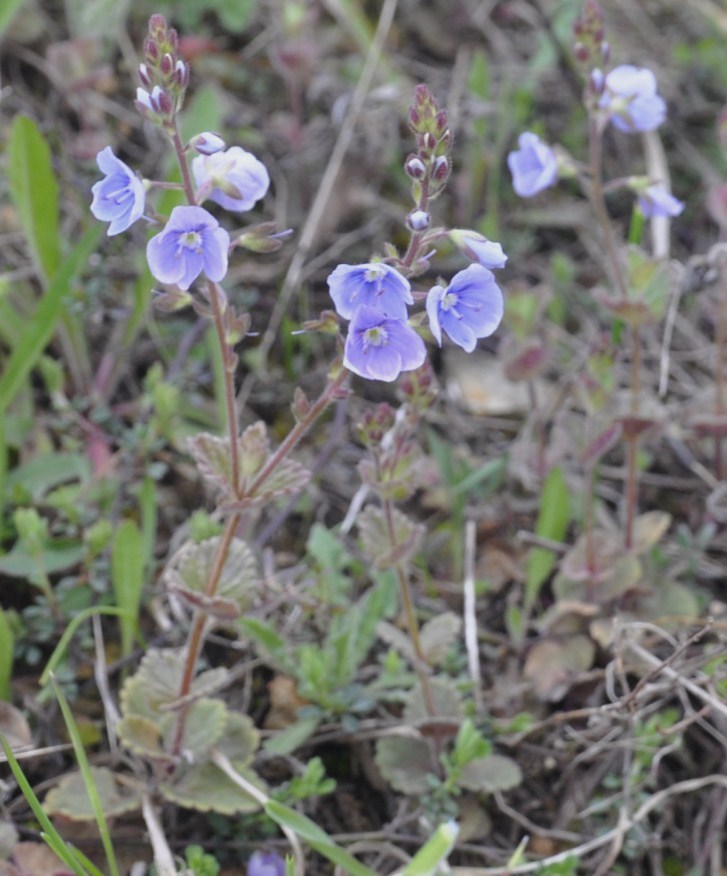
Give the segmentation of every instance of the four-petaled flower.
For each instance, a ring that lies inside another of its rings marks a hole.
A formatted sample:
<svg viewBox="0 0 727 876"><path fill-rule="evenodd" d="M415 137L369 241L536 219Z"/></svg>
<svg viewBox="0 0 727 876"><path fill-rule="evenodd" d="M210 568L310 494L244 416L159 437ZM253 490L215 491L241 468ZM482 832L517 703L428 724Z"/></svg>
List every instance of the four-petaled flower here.
<svg viewBox="0 0 727 876"><path fill-rule="evenodd" d="M473 264L455 275L448 287L435 286L428 292L426 308L432 333L441 347L443 331L458 345L469 353L474 349L477 339L487 337L495 331L502 320L504 308L503 295L491 271L478 264Z"/></svg>
<svg viewBox="0 0 727 876"><path fill-rule="evenodd" d="M619 130L629 133L654 130L664 121L666 114L666 106L664 101L657 93L657 83L653 72L645 68L640 68L630 65L620 65L609 72L605 77L604 92L598 104L607 110L610 119Z"/></svg>
<svg viewBox="0 0 727 876"><path fill-rule="evenodd" d="M426 348L422 339L403 319L392 318L377 308L363 305L356 312L350 324L344 348L344 367L365 378L392 382L404 371L414 370L423 364L426 357Z"/></svg>
<svg viewBox="0 0 727 876"><path fill-rule="evenodd" d="M558 178L558 162L554 151L535 134L531 132L522 132L519 137L518 142L519 148L508 155L507 162L513 178L513 186L517 194L522 197L532 197L547 188L555 184Z"/></svg>
<svg viewBox="0 0 727 876"><path fill-rule="evenodd" d="M147 246L147 260L152 274L159 282L177 285L181 290L187 290L193 281L202 273L215 282L222 280L227 271L229 243L229 235L209 212L199 206L177 206L173 210L163 231L151 238Z"/></svg>
<svg viewBox="0 0 727 876"><path fill-rule="evenodd" d="M674 217L680 215L685 205L660 184L651 184L641 191L637 191L639 206L645 217Z"/></svg>
<svg viewBox="0 0 727 876"><path fill-rule="evenodd" d="M409 281L405 277L392 267L383 263L368 263L357 265L340 265L328 276L327 283L337 312L343 319L351 319L359 308L364 305L375 308L394 319L407 319L407 305L413 303Z"/></svg>
<svg viewBox="0 0 727 876"><path fill-rule="evenodd" d="M192 172L203 199L208 198L228 210L239 212L248 211L267 193L270 183L269 173L263 164L252 154L238 146L233 146L226 150L214 152L210 155L198 155L192 162Z"/></svg>
<svg viewBox="0 0 727 876"><path fill-rule="evenodd" d="M93 198L90 210L98 220L111 222L107 231L108 236L116 235L126 230L143 215L145 203L145 193L143 183L131 170L127 165L115 156L111 147L107 146L99 152L96 159L99 169L105 174L105 178L95 183L92 188Z"/></svg>

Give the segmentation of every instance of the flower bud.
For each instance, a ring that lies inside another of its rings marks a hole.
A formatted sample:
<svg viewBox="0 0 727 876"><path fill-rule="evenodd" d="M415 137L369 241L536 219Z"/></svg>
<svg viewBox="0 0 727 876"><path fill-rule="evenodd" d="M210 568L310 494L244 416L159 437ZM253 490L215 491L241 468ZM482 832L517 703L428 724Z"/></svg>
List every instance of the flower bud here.
<svg viewBox="0 0 727 876"><path fill-rule="evenodd" d="M407 159L404 166L404 169L408 176L413 179L423 179L426 173L426 165L419 157L412 153Z"/></svg>
<svg viewBox="0 0 727 876"><path fill-rule="evenodd" d="M431 225L431 219L428 212L421 210L415 210L410 213L407 218L407 223L410 229L416 232L425 230Z"/></svg>
<svg viewBox="0 0 727 876"><path fill-rule="evenodd" d="M139 77L140 81L145 88L150 88L152 85L152 81L147 64L143 63L139 65L138 72Z"/></svg>
<svg viewBox="0 0 727 876"><path fill-rule="evenodd" d="M144 56L150 63L155 65L158 61L160 53L156 41L150 37L148 37L144 40L143 47Z"/></svg>
<svg viewBox="0 0 727 876"><path fill-rule="evenodd" d="M181 60L177 60L175 67L173 79L175 84L181 89L185 89L189 85L190 69L188 64Z"/></svg>
<svg viewBox="0 0 727 876"><path fill-rule="evenodd" d="M435 160L432 167L431 175L434 180L439 181L447 180L450 170L449 159L444 155L439 155Z"/></svg>
<svg viewBox="0 0 727 876"><path fill-rule="evenodd" d="M162 75L166 78L170 77L174 69L174 59L171 54L167 52L163 55L159 64L159 69Z"/></svg>
<svg viewBox="0 0 727 876"><path fill-rule="evenodd" d="M193 149L199 154L207 156L224 150L226 146L225 141L216 134L209 132L203 132L190 139L189 147Z"/></svg>

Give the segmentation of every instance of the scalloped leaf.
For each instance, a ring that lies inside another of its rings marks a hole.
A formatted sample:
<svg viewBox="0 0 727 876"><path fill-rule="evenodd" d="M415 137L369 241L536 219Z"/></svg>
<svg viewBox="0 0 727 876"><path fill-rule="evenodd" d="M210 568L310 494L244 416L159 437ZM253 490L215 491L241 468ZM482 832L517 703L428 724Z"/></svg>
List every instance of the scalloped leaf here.
<svg viewBox="0 0 727 876"><path fill-rule="evenodd" d="M384 510L381 506L369 505L359 515L357 521L364 554L376 568L385 569L407 564L419 548L425 532L425 526L415 523L396 508L393 512L394 538L395 543L393 547Z"/></svg>
<svg viewBox="0 0 727 876"><path fill-rule="evenodd" d="M425 656L430 664L436 665L444 659L456 641L460 638L462 623L461 618L453 612L445 611L426 622L422 627L420 633L420 643Z"/></svg>
<svg viewBox="0 0 727 876"><path fill-rule="evenodd" d="M140 756L155 758L162 758L166 756L161 744L162 729L159 724L149 718L136 714L131 714L123 717L117 724L117 732L124 746Z"/></svg>
<svg viewBox="0 0 727 876"><path fill-rule="evenodd" d="M217 536L198 543L187 543L180 549L167 566L164 572L164 579L168 587L174 590L197 594L206 599L204 590L215 560L221 538ZM239 613L244 612L249 606L258 584L258 573L256 560L247 543L240 539L233 538L219 579L215 599L224 600L229 609L230 604L236 605Z"/></svg>
<svg viewBox="0 0 727 876"><path fill-rule="evenodd" d="M420 795L432 789L428 776L437 772L436 762L431 746L425 739L419 738L390 736L380 739L376 745L375 761L382 774L396 791L411 795Z"/></svg>
<svg viewBox="0 0 727 876"><path fill-rule="evenodd" d="M187 711L181 745L181 750L187 755L197 758L202 755L206 755L210 750L222 737L227 723L228 712L225 703L220 699L202 698L192 703ZM177 724L177 716L171 714L166 716L162 726L164 731L164 745L167 750L171 749Z"/></svg>
<svg viewBox="0 0 727 876"><path fill-rule="evenodd" d="M48 814L62 815L73 820L82 821L95 821L95 814L90 802L82 774L78 771L64 777L46 796L42 807ZM141 796L126 786L120 784L116 775L105 767L91 767L91 773L106 818L118 816L141 807Z"/></svg>
<svg viewBox="0 0 727 876"><path fill-rule="evenodd" d="M189 766L182 775L169 782L160 785L159 790L166 799L183 807L205 812L212 811L228 815L240 813L250 813L260 810L260 805L248 795L211 761L207 761ZM262 779L244 763L232 762L234 769L262 790L267 790Z"/></svg>
<svg viewBox="0 0 727 876"><path fill-rule="evenodd" d="M207 433L201 433L187 439L187 445L203 478L227 494L234 495L229 447L229 440Z"/></svg>
<svg viewBox="0 0 727 876"><path fill-rule="evenodd" d="M438 720L447 719L459 725L464 715L463 698L451 680L446 680L439 678L430 678L429 684L433 701L434 709ZM421 686L417 685L412 690L403 711L404 722L415 724L430 721L430 716L426 706Z"/></svg>
<svg viewBox="0 0 727 876"><path fill-rule="evenodd" d="M563 641L544 640L535 644L529 653L524 666L524 675L533 681L536 692L542 699L553 702L562 698L569 688L573 676L591 668L595 654L595 644L588 636L579 634L570 637Z"/></svg>
<svg viewBox="0 0 727 876"><path fill-rule="evenodd" d="M222 666L203 672L193 680L189 695L184 698L178 698L184 670L184 655L182 651L152 649L143 657L136 674L126 680L121 691L121 710L125 716L138 715L156 722L166 713L184 704L208 695L222 688L229 681L229 671Z"/></svg>
<svg viewBox="0 0 727 876"><path fill-rule="evenodd" d="M507 790L517 786L522 782L522 773L517 763L509 757L497 754L492 754L482 758L477 758L466 764L462 770L458 784L468 790L480 792L491 793L497 790Z"/></svg>
<svg viewBox="0 0 727 876"><path fill-rule="evenodd" d="M259 732L250 718L246 715L236 712L228 712L226 724L222 735L217 743L216 748L225 755L232 762L238 764L246 764L250 762L258 748L260 739Z"/></svg>

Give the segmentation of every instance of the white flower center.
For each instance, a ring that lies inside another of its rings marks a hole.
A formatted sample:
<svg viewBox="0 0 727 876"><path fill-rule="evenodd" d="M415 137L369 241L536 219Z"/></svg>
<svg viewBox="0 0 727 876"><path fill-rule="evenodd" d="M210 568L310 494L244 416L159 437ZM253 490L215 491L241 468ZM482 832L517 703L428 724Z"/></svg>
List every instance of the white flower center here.
<svg viewBox="0 0 727 876"><path fill-rule="evenodd" d="M366 330L363 334L363 344L364 352L366 352L369 347L379 347L385 345L388 339L388 334L384 328L380 326L375 326Z"/></svg>
<svg viewBox="0 0 727 876"><path fill-rule="evenodd" d="M180 249L192 250L198 253L202 251L202 238L200 233L195 231L188 231L181 234L179 240L179 245Z"/></svg>

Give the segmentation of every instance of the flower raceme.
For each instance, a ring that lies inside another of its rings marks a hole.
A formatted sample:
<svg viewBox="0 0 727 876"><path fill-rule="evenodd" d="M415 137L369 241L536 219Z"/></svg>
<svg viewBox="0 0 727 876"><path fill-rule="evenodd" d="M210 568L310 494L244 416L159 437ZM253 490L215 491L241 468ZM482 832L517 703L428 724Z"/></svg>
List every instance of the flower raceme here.
<svg viewBox="0 0 727 876"><path fill-rule="evenodd" d="M519 135L518 144L519 148L508 155L507 162L513 178L513 186L517 194L521 197L532 197L547 188L555 184L558 178L558 162L554 151L535 134L531 132L524 132Z"/></svg>
<svg viewBox="0 0 727 876"><path fill-rule="evenodd" d="M93 200L90 209L95 218L110 223L107 232L108 236L116 235L126 230L143 215L145 203L145 192L143 183L126 164L116 157L111 147L107 146L99 152L96 159L99 168L106 177L92 186Z"/></svg>
<svg viewBox="0 0 727 876"><path fill-rule="evenodd" d="M657 81L652 71L630 65L621 65L611 70L605 77L603 94L600 99L599 106L607 111L609 119L619 130L630 133L654 130L662 124L666 115L666 106L664 101L657 93Z"/></svg>
<svg viewBox="0 0 727 876"><path fill-rule="evenodd" d="M497 328L502 320L504 309L503 295L491 271L478 264L473 264L464 270L456 273L448 287L434 286L427 295L426 308L432 333L440 346L442 342L442 331L467 352L474 350L477 340L491 335Z"/></svg>
<svg viewBox="0 0 727 876"><path fill-rule="evenodd" d="M210 280L217 282L222 280L227 271L230 240L228 234L208 211L199 206L177 206L173 210L163 231L151 238L147 246L147 260L152 274L159 282L177 285L181 290L187 290L195 279L202 273Z"/></svg>
<svg viewBox="0 0 727 876"><path fill-rule="evenodd" d="M230 211L243 212L252 209L256 202L264 197L268 190L270 183L269 174L263 163L252 154L238 146L234 146L225 150L196 156L192 162L192 171L199 190L198 200L209 199Z"/></svg>

